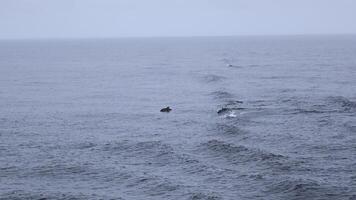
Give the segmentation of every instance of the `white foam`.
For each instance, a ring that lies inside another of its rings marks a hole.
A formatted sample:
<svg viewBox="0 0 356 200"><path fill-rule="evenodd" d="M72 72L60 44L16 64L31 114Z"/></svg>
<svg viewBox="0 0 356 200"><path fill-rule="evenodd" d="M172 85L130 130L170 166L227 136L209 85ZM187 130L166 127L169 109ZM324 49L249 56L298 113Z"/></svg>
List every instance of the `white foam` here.
<svg viewBox="0 0 356 200"><path fill-rule="evenodd" d="M238 116L234 113L236 112L231 112L227 115L225 116L228 118L234 118Z"/></svg>

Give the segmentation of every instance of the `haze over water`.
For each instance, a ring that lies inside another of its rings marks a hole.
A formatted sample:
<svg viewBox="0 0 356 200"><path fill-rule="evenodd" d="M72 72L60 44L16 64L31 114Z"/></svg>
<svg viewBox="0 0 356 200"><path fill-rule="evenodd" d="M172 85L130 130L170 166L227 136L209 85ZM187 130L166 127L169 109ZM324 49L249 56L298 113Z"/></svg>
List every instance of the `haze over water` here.
<svg viewBox="0 0 356 200"><path fill-rule="evenodd" d="M209 37L97 40L48 40L0 41L0 199L248 199L356 199L356 36L276 36L272 37ZM171 113L160 113L160 109L167 106L172 108ZM227 108L225 113L217 114L220 108Z"/></svg>

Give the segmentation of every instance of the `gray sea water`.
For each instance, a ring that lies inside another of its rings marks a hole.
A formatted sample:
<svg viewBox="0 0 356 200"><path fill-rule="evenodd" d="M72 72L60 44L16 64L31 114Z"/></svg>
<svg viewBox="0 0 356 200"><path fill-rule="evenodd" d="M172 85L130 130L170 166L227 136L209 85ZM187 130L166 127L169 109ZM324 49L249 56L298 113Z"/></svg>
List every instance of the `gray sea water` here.
<svg viewBox="0 0 356 200"><path fill-rule="evenodd" d="M251 199L271 200L316 199L356 200L356 36L273 36L269 37L212 37L79 40L46 40L0 41L0 200L15 199L121 199L125 200L152 199L185 199L189 200L210 199L244 200ZM160 109L167 106L172 108L171 113L161 113ZM216 113L224 107L224 112Z"/></svg>

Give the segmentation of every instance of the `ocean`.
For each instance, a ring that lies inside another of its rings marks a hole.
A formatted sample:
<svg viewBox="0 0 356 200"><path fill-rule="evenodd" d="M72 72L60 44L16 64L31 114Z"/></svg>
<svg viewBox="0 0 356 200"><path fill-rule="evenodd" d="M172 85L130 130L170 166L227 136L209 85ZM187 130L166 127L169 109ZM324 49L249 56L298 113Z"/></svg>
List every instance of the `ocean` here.
<svg viewBox="0 0 356 200"><path fill-rule="evenodd" d="M356 200L356 36L268 36L155 38L24 40L0 40L0 200L25 199L45 200L54 199L67 199L174 200L178 199L197 200L269 200L320 199ZM168 113L159 111L168 106L173 110Z"/></svg>

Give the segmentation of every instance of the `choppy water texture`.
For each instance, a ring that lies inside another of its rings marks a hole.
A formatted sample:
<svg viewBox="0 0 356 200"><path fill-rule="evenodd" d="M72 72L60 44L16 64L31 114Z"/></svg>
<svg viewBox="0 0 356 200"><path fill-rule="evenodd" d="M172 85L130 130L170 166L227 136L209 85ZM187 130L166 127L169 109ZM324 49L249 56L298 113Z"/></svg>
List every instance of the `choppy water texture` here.
<svg viewBox="0 0 356 200"><path fill-rule="evenodd" d="M356 36L324 36L302 37L289 37L164 38L103 40L0 41L0 199L125 199L129 200L146 199L231 199L339 199L352 200L356 198ZM169 105L173 110L169 113L160 113L160 109Z"/></svg>

